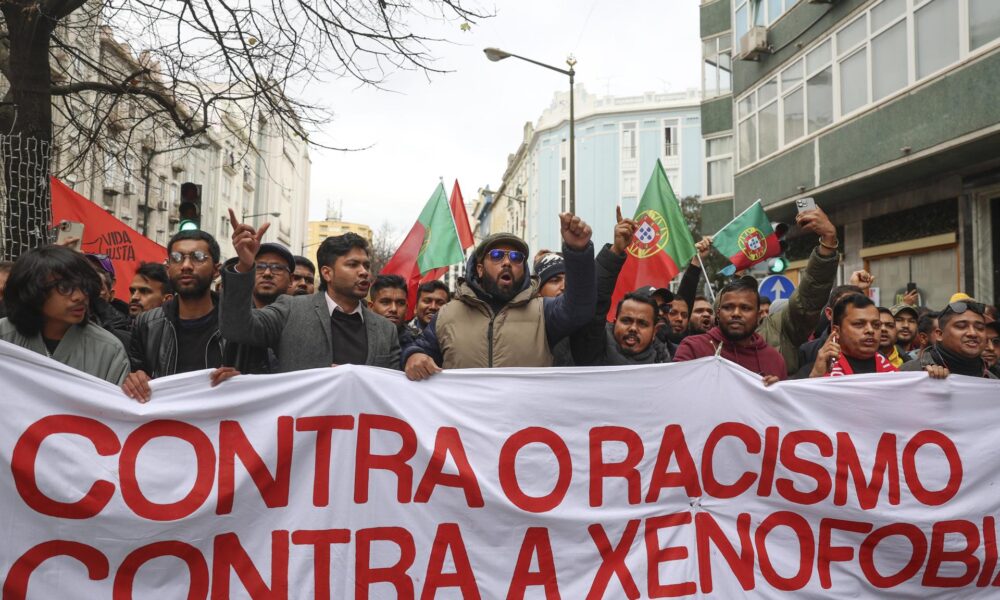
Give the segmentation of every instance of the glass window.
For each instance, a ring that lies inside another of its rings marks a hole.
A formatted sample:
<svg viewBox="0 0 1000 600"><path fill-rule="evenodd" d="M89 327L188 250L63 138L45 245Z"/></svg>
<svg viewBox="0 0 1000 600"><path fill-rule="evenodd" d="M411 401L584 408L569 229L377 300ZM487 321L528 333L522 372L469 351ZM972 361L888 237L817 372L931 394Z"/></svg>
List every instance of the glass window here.
<svg viewBox="0 0 1000 600"><path fill-rule="evenodd" d="M772 23L780 17L783 12L782 0L768 0L768 23Z"/></svg>
<svg viewBox="0 0 1000 600"><path fill-rule="evenodd" d="M758 104L762 106L777 97L777 78L773 78L761 86L758 91Z"/></svg>
<svg viewBox="0 0 1000 600"><path fill-rule="evenodd" d="M763 158L777 151L779 147L778 108L778 103L774 102L769 105L761 109L758 115L758 120L760 144L760 157Z"/></svg>
<svg viewBox="0 0 1000 600"><path fill-rule="evenodd" d="M755 119L752 117L739 124L739 149L740 165L743 166L749 165L757 160L756 132Z"/></svg>
<svg viewBox="0 0 1000 600"><path fill-rule="evenodd" d="M915 35L917 79L922 78L958 60L959 50L958 0L933 0L915 13Z"/></svg>
<svg viewBox="0 0 1000 600"><path fill-rule="evenodd" d="M812 133L832 123L833 119L833 103L832 68L828 67L807 80L807 94L808 104L807 108L808 132Z"/></svg>
<svg viewBox="0 0 1000 600"><path fill-rule="evenodd" d="M751 94L738 102L738 114L741 119L752 113L755 109L754 94Z"/></svg>
<svg viewBox="0 0 1000 600"><path fill-rule="evenodd" d="M713 39L703 42L703 93L705 97L711 97L718 94L718 76L717 53L716 51L717 41Z"/></svg>
<svg viewBox="0 0 1000 600"><path fill-rule="evenodd" d="M862 49L840 62L840 86L841 114L848 114L867 103L867 49Z"/></svg>
<svg viewBox="0 0 1000 600"><path fill-rule="evenodd" d="M1000 3L996 0L969 0L970 44L970 50L975 50L988 43L1000 37Z"/></svg>
<svg viewBox="0 0 1000 600"><path fill-rule="evenodd" d="M636 123L626 123L622 125L622 159L636 159Z"/></svg>
<svg viewBox="0 0 1000 600"><path fill-rule="evenodd" d="M679 155L679 147L678 128L675 120L670 120L665 123L664 128L664 147L663 156L675 156Z"/></svg>
<svg viewBox="0 0 1000 600"><path fill-rule="evenodd" d="M742 6L738 7L735 13L735 39L737 43L747 32L749 27L748 14L748 6L746 2Z"/></svg>
<svg viewBox="0 0 1000 600"><path fill-rule="evenodd" d="M788 144L801 137L805 134L804 93L802 88L785 96L783 101L784 117L784 143Z"/></svg>
<svg viewBox="0 0 1000 600"><path fill-rule="evenodd" d="M733 190L733 158L728 158L710 161L707 166L708 176L708 187L706 192L708 196L713 196L725 194L731 194Z"/></svg>
<svg viewBox="0 0 1000 600"><path fill-rule="evenodd" d="M862 16L840 31L837 35L837 53L840 57L855 47L867 38L866 15Z"/></svg>
<svg viewBox="0 0 1000 600"><path fill-rule="evenodd" d="M707 181L706 196L715 196L732 193L733 183L733 160L732 156L733 144L732 135L706 140L706 159Z"/></svg>
<svg viewBox="0 0 1000 600"><path fill-rule="evenodd" d="M885 0L872 9L871 14L871 31L875 32L881 29L898 17L903 14L906 7L906 0Z"/></svg>
<svg viewBox="0 0 1000 600"><path fill-rule="evenodd" d="M806 58L808 75L811 75L831 61L831 42L827 41L808 54Z"/></svg>
<svg viewBox="0 0 1000 600"><path fill-rule="evenodd" d="M721 94L730 92L732 89L732 60L729 48L719 53L719 93Z"/></svg>
<svg viewBox="0 0 1000 600"><path fill-rule="evenodd" d="M782 91L786 91L802 82L803 74L803 62L800 60L793 65L782 72L780 77Z"/></svg>
<svg viewBox="0 0 1000 600"><path fill-rule="evenodd" d="M872 92L873 100L877 101L902 88L908 83L907 35L907 25L905 20L898 23L873 39L871 44L872 58Z"/></svg>
<svg viewBox="0 0 1000 600"><path fill-rule="evenodd" d="M719 155L732 153L733 148L731 135L724 137L706 140L706 155L710 157Z"/></svg>

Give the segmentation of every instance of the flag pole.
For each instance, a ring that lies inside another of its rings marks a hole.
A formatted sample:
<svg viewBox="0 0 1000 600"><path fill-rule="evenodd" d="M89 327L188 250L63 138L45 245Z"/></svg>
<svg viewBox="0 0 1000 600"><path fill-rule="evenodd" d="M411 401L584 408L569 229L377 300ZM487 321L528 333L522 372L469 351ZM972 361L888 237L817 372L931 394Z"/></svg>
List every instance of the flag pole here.
<svg viewBox="0 0 1000 600"><path fill-rule="evenodd" d="M697 253L698 262L702 270L705 277L705 284L707 289L708 289L710 300L714 306L715 300L715 294L710 282L710 279L703 263L700 253Z"/></svg>

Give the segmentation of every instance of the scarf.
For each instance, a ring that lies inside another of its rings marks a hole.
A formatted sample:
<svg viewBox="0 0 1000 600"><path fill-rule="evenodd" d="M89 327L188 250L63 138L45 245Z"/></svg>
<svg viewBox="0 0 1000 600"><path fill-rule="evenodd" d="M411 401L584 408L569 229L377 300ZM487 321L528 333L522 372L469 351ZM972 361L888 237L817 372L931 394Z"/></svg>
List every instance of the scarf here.
<svg viewBox="0 0 1000 600"><path fill-rule="evenodd" d="M640 353L634 354L627 354L622 351L613 335L614 323L608 323L605 328L606 336L606 366L617 366L641 364L655 364L669 362L670 356L665 346L655 336L648 347Z"/></svg>
<svg viewBox="0 0 1000 600"><path fill-rule="evenodd" d="M979 357L971 358L966 358L950 351L938 343L931 348L931 356L935 363L946 367L951 373L976 377L984 377L985 367L983 360Z"/></svg>

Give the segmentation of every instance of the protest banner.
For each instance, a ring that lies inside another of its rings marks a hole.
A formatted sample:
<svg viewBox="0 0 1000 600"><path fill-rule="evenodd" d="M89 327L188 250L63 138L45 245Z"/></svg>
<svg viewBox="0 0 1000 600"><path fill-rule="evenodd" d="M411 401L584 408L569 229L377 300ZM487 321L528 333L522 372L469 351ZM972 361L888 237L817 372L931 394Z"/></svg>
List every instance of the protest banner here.
<svg viewBox="0 0 1000 600"><path fill-rule="evenodd" d="M0 486L3 540L0 559L4 599L33 598L582 598L743 597L846 597L903 596L995 597L1000 586L996 524L1000 451L993 428L1000 417L1000 383L954 376L942 381L902 373L761 385L759 377L719 358L647 367L446 371L422 383L408 382L401 372L351 366L270 376L240 376L210 389L207 371L154 380L150 404L129 402L117 388L25 350L0 343L0 458L6 465Z"/></svg>

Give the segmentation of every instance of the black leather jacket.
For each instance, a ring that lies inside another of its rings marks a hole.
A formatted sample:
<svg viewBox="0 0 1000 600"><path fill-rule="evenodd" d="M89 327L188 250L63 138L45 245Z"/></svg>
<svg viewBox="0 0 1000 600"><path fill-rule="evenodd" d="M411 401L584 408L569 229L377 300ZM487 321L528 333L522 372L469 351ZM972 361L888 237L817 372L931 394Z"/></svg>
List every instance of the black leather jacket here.
<svg viewBox="0 0 1000 600"><path fill-rule="evenodd" d="M177 336L176 331L179 318L177 300L173 299L165 302L162 306L140 314L133 328L131 340L128 348L132 371L145 371L150 378L155 378L175 374L177 361ZM205 352L205 368L213 368L217 365L209 364L210 355L225 356L226 345L220 333L216 331L211 338ZM218 298L213 293L214 310L218 312Z"/></svg>

